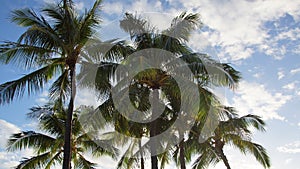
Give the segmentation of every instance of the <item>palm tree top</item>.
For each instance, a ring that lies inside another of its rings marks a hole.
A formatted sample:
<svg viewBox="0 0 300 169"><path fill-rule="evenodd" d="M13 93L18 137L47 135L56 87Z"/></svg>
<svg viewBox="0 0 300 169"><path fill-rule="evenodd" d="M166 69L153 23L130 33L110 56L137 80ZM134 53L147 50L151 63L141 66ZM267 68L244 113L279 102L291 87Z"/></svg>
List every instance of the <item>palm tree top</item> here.
<svg viewBox="0 0 300 169"><path fill-rule="evenodd" d="M29 95L40 91L44 88L44 84L54 77L59 77L54 83L50 90L50 95L54 97L58 94L65 99L68 94L70 86L68 78L68 70L81 60L80 54L87 41L94 35L95 29L101 21L99 15L99 11L101 0L96 0L96 1L91 9L83 13L79 14L72 9L65 10L65 8L71 8L69 5L65 6L61 3L57 4L49 4L44 7L38 12L28 8L15 10L12 12L11 21L26 28L25 32L20 35L19 39L15 42L7 41L0 45L0 62L6 64L12 64L24 69L28 69L32 72L16 80L5 83L0 86L0 104L9 103L15 99L23 96L25 92ZM73 2L71 1L63 1L68 4Z"/></svg>
<svg viewBox="0 0 300 169"><path fill-rule="evenodd" d="M27 115L28 117L38 121L39 128L42 132L28 131L24 131L12 135L8 141L7 146L7 150L13 152L28 148L32 148L36 155L29 158L24 158L20 163L17 168L49 168L55 165L61 164L64 141L64 134L67 110L60 108L54 104L45 104L47 105L32 107L30 112ZM94 110L92 107L82 106L74 112L72 127L72 152L73 150L72 160L75 168L92 168L96 166L96 164L88 160L84 157L85 153L92 153L93 156L98 157L102 155L107 155L116 158L118 154L118 150L113 147L106 146L105 149L96 143L101 143L105 144L105 140L92 140L90 137L92 133L86 133L79 121L78 116L81 112Z"/></svg>

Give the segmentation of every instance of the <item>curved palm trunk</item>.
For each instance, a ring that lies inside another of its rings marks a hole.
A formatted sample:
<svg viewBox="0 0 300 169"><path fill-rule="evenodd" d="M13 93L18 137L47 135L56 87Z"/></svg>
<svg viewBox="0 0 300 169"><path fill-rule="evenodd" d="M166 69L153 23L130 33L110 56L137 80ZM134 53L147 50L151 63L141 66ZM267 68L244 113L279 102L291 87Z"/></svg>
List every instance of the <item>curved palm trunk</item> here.
<svg viewBox="0 0 300 169"><path fill-rule="evenodd" d="M138 145L139 143L140 155L141 160L140 165L141 169L146 169L144 167L144 163L143 152L141 151L142 149L141 141L139 141Z"/></svg>
<svg viewBox="0 0 300 169"><path fill-rule="evenodd" d="M151 169L158 169L158 163L156 145L158 143L152 143L154 144L150 145L151 159ZM159 97L159 95L158 90L153 90L153 94L152 109L152 114L157 113L157 108ZM157 133L157 124L156 120L155 120L151 122L150 127L150 139L156 135Z"/></svg>
<svg viewBox="0 0 300 169"><path fill-rule="evenodd" d="M179 153L180 163L181 169L186 169L185 159L184 154L185 154L184 145L184 139L182 139L182 140L179 144L179 149L180 153L179 151L180 155ZM184 136L180 137L183 138L183 137Z"/></svg>
<svg viewBox="0 0 300 169"><path fill-rule="evenodd" d="M227 169L231 169L231 167L230 166L227 158L223 151L224 150L221 150L220 155L220 157L225 165Z"/></svg>
<svg viewBox="0 0 300 169"><path fill-rule="evenodd" d="M230 165L229 164L228 160L225 154L224 153L223 149L224 145L224 142L219 139L216 139L215 143L216 145L215 149L220 158L221 158L227 169L231 169Z"/></svg>
<svg viewBox="0 0 300 169"><path fill-rule="evenodd" d="M70 71L71 89L71 94L70 101L68 106L68 110L65 125L65 134L64 139L65 137L64 149L63 168L64 169L71 169L71 165L72 149L71 141L72 127L72 120L74 105L74 101L76 93L76 86L75 69L75 65L71 66L70 67Z"/></svg>

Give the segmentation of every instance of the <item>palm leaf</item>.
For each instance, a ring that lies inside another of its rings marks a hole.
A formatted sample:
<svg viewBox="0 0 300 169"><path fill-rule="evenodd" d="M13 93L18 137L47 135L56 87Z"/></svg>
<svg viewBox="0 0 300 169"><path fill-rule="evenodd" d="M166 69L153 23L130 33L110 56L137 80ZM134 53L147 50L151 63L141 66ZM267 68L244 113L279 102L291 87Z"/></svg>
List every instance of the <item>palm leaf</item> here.
<svg viewBox="0 0 300 169"><path fill-rule="evenodd" d="M42 168L42 167L46 162L47 164L48 159L51 158L51 154L48 152L46 152L46 153L31 157L32 158L24 158L16 168L17 169L31 169L36 168L34 169Z"/></svg>
<svg viewBox="0 0 300 169"><path fill-rule="evenodd" d="M256 143L254 143L250 141L237 138L238 139L232 139L232 142L234 146L235 146L241 151L246 154L246 153L250 153L253 154L257 161L262 164L264 168L269 168L271 164L270 165L270 160L268 155L267 154L266 149L264 148L260 145Z"/></svg>
<svg viewBox="0 0 300 169"><path fill-rule="evenodd" d="M88 160L82 155L78 153L76 154L77 156L77 158L74 163L74 167L77 169L77 168L80 169L95 169L94 166L95 168L96 164L91 162Z"/></svg>
<svg viewBox="0 0 300 169"><path fill-rule="evenodd" d="M62 102L66 101L66 100L70 94L71 90L69 76L67 75L69 75L68 71L64 71L52 84L49 90L49 93L50 99L55 100L61 100Z"/></svg>
<svg viewBox="0 0 300 169"><path fill-rule="evenodd" d="M41 152L44 152L49 149L50 149L52 142L55 141L55 138L49 136L44 134L34 132L34 131L25 131L20 133L14 134L9 138L7 145L7 151L12 151L21 150L27 148L34 148L38 150L44 150Z"/></svg>
<svg viewBox="0 0 300 169"><path fill-rule="evenodd" d="M25 69L33 67L33 66L42 65L43 61L44 60L48 59L53 53L56 53L56 51L42 47L38 46L18 43L7 41L0 45L0 61L6 64L11 63L16 65L20 67L24 67Z"/></svg>
<svg viewBox="0 0 300 169"><path fill-rule="evenodd" d="M26 75L25 75L19 79L5 83L0 85L0 104L9 103L15 99L20 97L23 96L24 92L27 86L27 94L30 94L29 95L38 91L40 91L44 88L44 84L50 80L54 75L56 71L58 65L54 64L53 64L46 66L39 69Z"/></svg>
<svg viewBox="0 0 300 169"><path fill-rule="evenodd" d="M170 28L164 31L165 34L171 37L173 37L179 40L186 41L188 41L190 36L191 32L197 28L198 28L203 25L202 24L199 19L199 15L190 13L191 14L187 14L187 12L183 12L178 16L173 19L171 24Z"/></svg>
<svg viewBox="0 0 300 169"><path fill-rule="evenodd" d="M54 154L50 160L49 158L49 162L48 160L46 167L45 165L45 169L50 169L51 166L54 166L61 163L62 159L61 154L62 156L62 151L57 152L55 155Z"/></svg>

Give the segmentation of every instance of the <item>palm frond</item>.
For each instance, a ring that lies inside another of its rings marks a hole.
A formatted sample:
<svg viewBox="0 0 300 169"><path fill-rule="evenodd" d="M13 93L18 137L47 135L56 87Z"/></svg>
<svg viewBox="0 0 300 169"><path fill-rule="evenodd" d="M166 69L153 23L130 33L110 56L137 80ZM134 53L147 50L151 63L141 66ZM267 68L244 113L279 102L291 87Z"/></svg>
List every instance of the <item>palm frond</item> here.
<svg viewBox="0 0 300 169"><path fill-rule="evenodd" d="M96 164L88 160L82 155L79 153L76 154L77 158L74 163L74 168L83 169L95 169Z"/></svg>
<svg viewBox="0 0 300 169"><path fill-rule="evenodd" d="M80 44L84 45L87 41L92 35L94 32L93 27L99 24L100 22L100 18L98 14L99 10L98 10L102 1L103 0L96 0L92 7L85 15L80 23L79 29L80 41L81 41Z"/></svg>
<svg viewBox="0 0 300 169"><path fill-rule="evenodd" d="M7 41L0 45L0 62L7 64L11 63L19 67L26 68L24 69L32 68L35 66L39 66L43 64L43 60L50 58L50 56L58 52L55 51L55 50L29 44L24 44L13 42Z"/></svg>
<svg viewBox="0 0 300 169"><path fill-rule="evenodd" d="M58 52L58 48L63 47L63 42L60 38L55 29L55 28L51 27L50 23L41 15L39 15L31 9L25 8L26 9L22 9L13 11L12 20L14 22L22 26L29 27L29 29L23 33L20 37L18 41L19 43L23 41L25 42L23 43L30 45L34 45L46 48L47 49L53 49Z"/></svg>
<svg viewBox="0 0 300 169"><path fill-rule="evenodd" d="M209 56L205 54L197 53L191 53L193 54L184 55L179 58L186 62L191 70L195 75L195 76L199 81L200 84L204 83L206 85L210 84L211 85L221 86L228 87L234 89L239 81L241 77L239 72L237 71L232 67L227 64L219 63L220 62L214 60Z"/></svg>
<svg viewBox="0 0 300 169"><path fill-rule="evenodd" d="M202 150L201 155L199 155L192 165L192 169L204 169L208 167L210 165L214 165L220 161L217 154L216 154L214 150L208 147L205 148L207 149L203 151Z"/></svg>
<svg viewBox="0 0 300 169"><path fill-rule="evenodd" d="M140 36L146 33L153 33L155 29L154 27L149 24L147 20L146 20L141 17L134 15L130 13L125 13L125 15L124 19L120 21L120 27L132 37L130 38L135 38L138 36Z"/></svg>
<svg viewBox="0 0 300 169"><path fill-rule="evenodd" d="M264 168L269 168L270 166L271 165L269 156L268 156L265 148L260 145L256 143L251 142L251 141L240 139L233 139L232 142L234 146L235 146L241 151L246 154L247 153L249 153L253 154L257 161L262 164Z"/></svg>
<svg viewBox="0 0 300 169"><path fill-rule="evenodd" d="M65 112L55 112L55 114L50 114L52 115L45 116L41 119L40 120L40 128L45 131L49 133L50 134L55 135L57 137L62 137L64 135L65 127L65 120L66 116Z"/></svg>
<svg viewBox="0 0 300 169"><path fill-rule="evenodd" d="M30 112L26 114L28 118L32 119L37 120L43 119L45 117L53 114L54 112L53 108L53 104L49 104L51 103L47 104L43 106L35 106L31 108L30 107Z"/></svg>
<svg viewBox="0 0 300 169"><path fill-rule="evenodd" d="M63 102L67 99L70 94L71 91L69 75L68 71L64 71L52 84L49 90L49 95L51 100L61 100Z"/></svg>
<svg viewBox="0 0 300 169"><path fill-rule="evenodd" d="M52 155L48 152L46 152L46 153L31 157L32 158L25 158L21 161L20 162L20 163L17 167L16 165L16 169L34 169L32 168L38 169L43 167L44 165L48 160L51 156Z"/></svg>
<svg viewBox="0 0 300 169"><path fill-rule="evenodd" d="M52 64L41 68L24 76L19 79L5 83L0 85L0 104L9 103L15 99L20 97L24 95L24 92L27 86L27 88L26 92L29 95L38 91L40 91L44 88L44 84L50 80L55 74L58 65L54 64Z"/></svg>
<svg viewBox="0 0 300 169"><path fill-rule="evenodd" d="M200 21L199 16L199 14L193 14L191 13L187 14L187 12L183 12L178 16L173 19L171 24L170 28L164 31L165 34L169 36L177 39L183 41L188 41L191 33L194 30L198 28L201 28L202 24Z"/></svg>
<svg viewBox="0 0 300 169"><path fill-rule="evenodd" d="M62 151L57 152L55 155L53 155L51 159L47 159L50 161L48 161L46 167L45 165L45 169L51 169L51 167L59 164L62 162Z"/></svg>
<svg viewBox="0 0 300 169"><path fill-rule="evenodd" d="M39 150L44 150L41 152L44 152L49 149L50 149L52 142L55 141L55 138L49 136L44 134L33 132L35 131L23 131L23 132L15 134L12 135L9 139L7 145L7 151L13 151L20 150L28 148L33 148Z"/></svg>

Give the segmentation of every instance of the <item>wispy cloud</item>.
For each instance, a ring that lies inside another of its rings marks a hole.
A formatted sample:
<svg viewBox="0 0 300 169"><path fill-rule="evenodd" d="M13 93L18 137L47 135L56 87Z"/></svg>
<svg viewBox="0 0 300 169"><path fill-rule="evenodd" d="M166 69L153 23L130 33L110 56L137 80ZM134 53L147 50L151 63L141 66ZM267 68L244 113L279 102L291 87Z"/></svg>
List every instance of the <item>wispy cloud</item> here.
<svg viewBox="0 0 300 169"><path fill-rule="evenodd" d="M35 99L35 101L38 105L42 105L48 102L49 102L49 96L48 98L49 92L45 90L46 91L44 91L38 96L39 97Z"/></svg>
<svg viewBox="0 0 300 169"><path fill-rule="evenodd" d="M300 2L294 1L290 3L286 3L280 0L250 1L228 0L230 1L206 0L202 1L194 0L189 1L179 0L186 9L193 9L201 14L203 21L210 29L210 36L208 37L216 46L220 46L221 48L220 56L226 57L233 61L236 60L245 59L251 57L254 52L253 49L258 48L262 48L261 52L265 53L279 59L287 52L285 46L281 46L276 42L274 40L268 29L264 25L266 22L279 20L280 18L285 16L288 12L295 19L299 17L299 12ZM294 40L299 38L297 34L298 29L293 29L279 35L277 40L285 38L287 39Z"/></svg>
<svg viewBox="0 0 300 169"><path fill-rule="evenodd" d="M258 50L263 53L271 56L276 59L282 59L288 51L287 47L284 45L279 43L280 40L289 40L294 41L299 39L300 37L298 33L300 29L293 28L278 32L275 39L274 37L274 33L270 33L270 29L264 25L268 22L274 22L279 20L288 14L295 19L300 18L300 13L298 9L300 8L300 1L294 1L287 3L281 0L251 1L247 1L231 0L227 1L209 0L200 1L196 0L187 1L181 0L172 0L172 3L167 7L159 1L138 0L130 3L126 2L105 2L103 6L103 11L110 15L114 14L121 17L125 11L128 11L143 15L147 13L153 13L157 12L162 13L167 13L173 17L179 14L179 11L189 10L189 12L197 12L201 14L201 19L207 27L202 33L199 32L201 39L207 39L208 44L218 48L218 55L223 59L231 61L237 61L249 58ZM150 15L149 19L155 22L156 21L159 27L166 27L169 23L166 18L162 19L158 16ZM191 42L191 46L199 46L199 42L195 33L192 38Z"/></svg>
<svg viewBox="0 0 300 169"><path fill-rule="evenodd" d="M285 77L285 74L283 70L279 70L281 71L278 71L277 76L278 76L278 80L280 80Z"/></svg>
<svg viewBox="0 0 300 169"><path fill-rule="evenodd" d="M288 84L287 84L282 87L284 89L290 90L294 90L296 87L296 83L298 82L292 82Z"/></svg>
<svg viewBox="0 0 300 169"><path fill-rule="evenodd" d="M7 140L10 136L12 134L18 132L20 132L20 128L4 120L0 119L0 138L1 136L0 143L0 149L4 149L6 148L6 144Z"/></svg>
<svg viewBox="0 0 300 169"><path fill-rule="evenodd" d="M280 152L285 153L292 153L292 154L296 153L300 153L300 141L296 141L279 147L276 149Z"/></svg>
<svg viewBox="0 0 300 169"><path fill-rule="evenodd" d="M290 72L292 75L300 72L300 68L298 68L290 70Z"/></svg>
<svg viewBox="0 0 300 169"><path fill-rule="evenodd" d="M21 129L13 124L10 123L4 120L0 119L0 162L0 168L11 168L17 165L22 158L23 157L30 157L32 154L32 150L27 149L27 150L16 152L9 152L5 151L6 149L6 144L9 137L13 134L21 131Z"/></svg>
<svg viewBox="0 0 300 169"><path fill-rule="evenodd" d="M75 98L75 106L77 107L81 105L90 105L95 107L99 106L101 102L97 96L96 96L95 92L92 92L95 90L89 89L83 88L85 89L78 88L77 91L77 96Z"/></svg>
<svg viewBox="0 0 300 169"><path fill-rule="evenodd" d="M253 82L242 81L232 100L233 100L233 106L237 108L241 114L247 114L249 113L258 115L262 117L267 120L268 119L275 119L284 120L284 117L283 117L278 114L278 110L289 100L292 98L290 95L284 95L283 93L277 92L276 93L268 91L264 85Z"/></svg>

